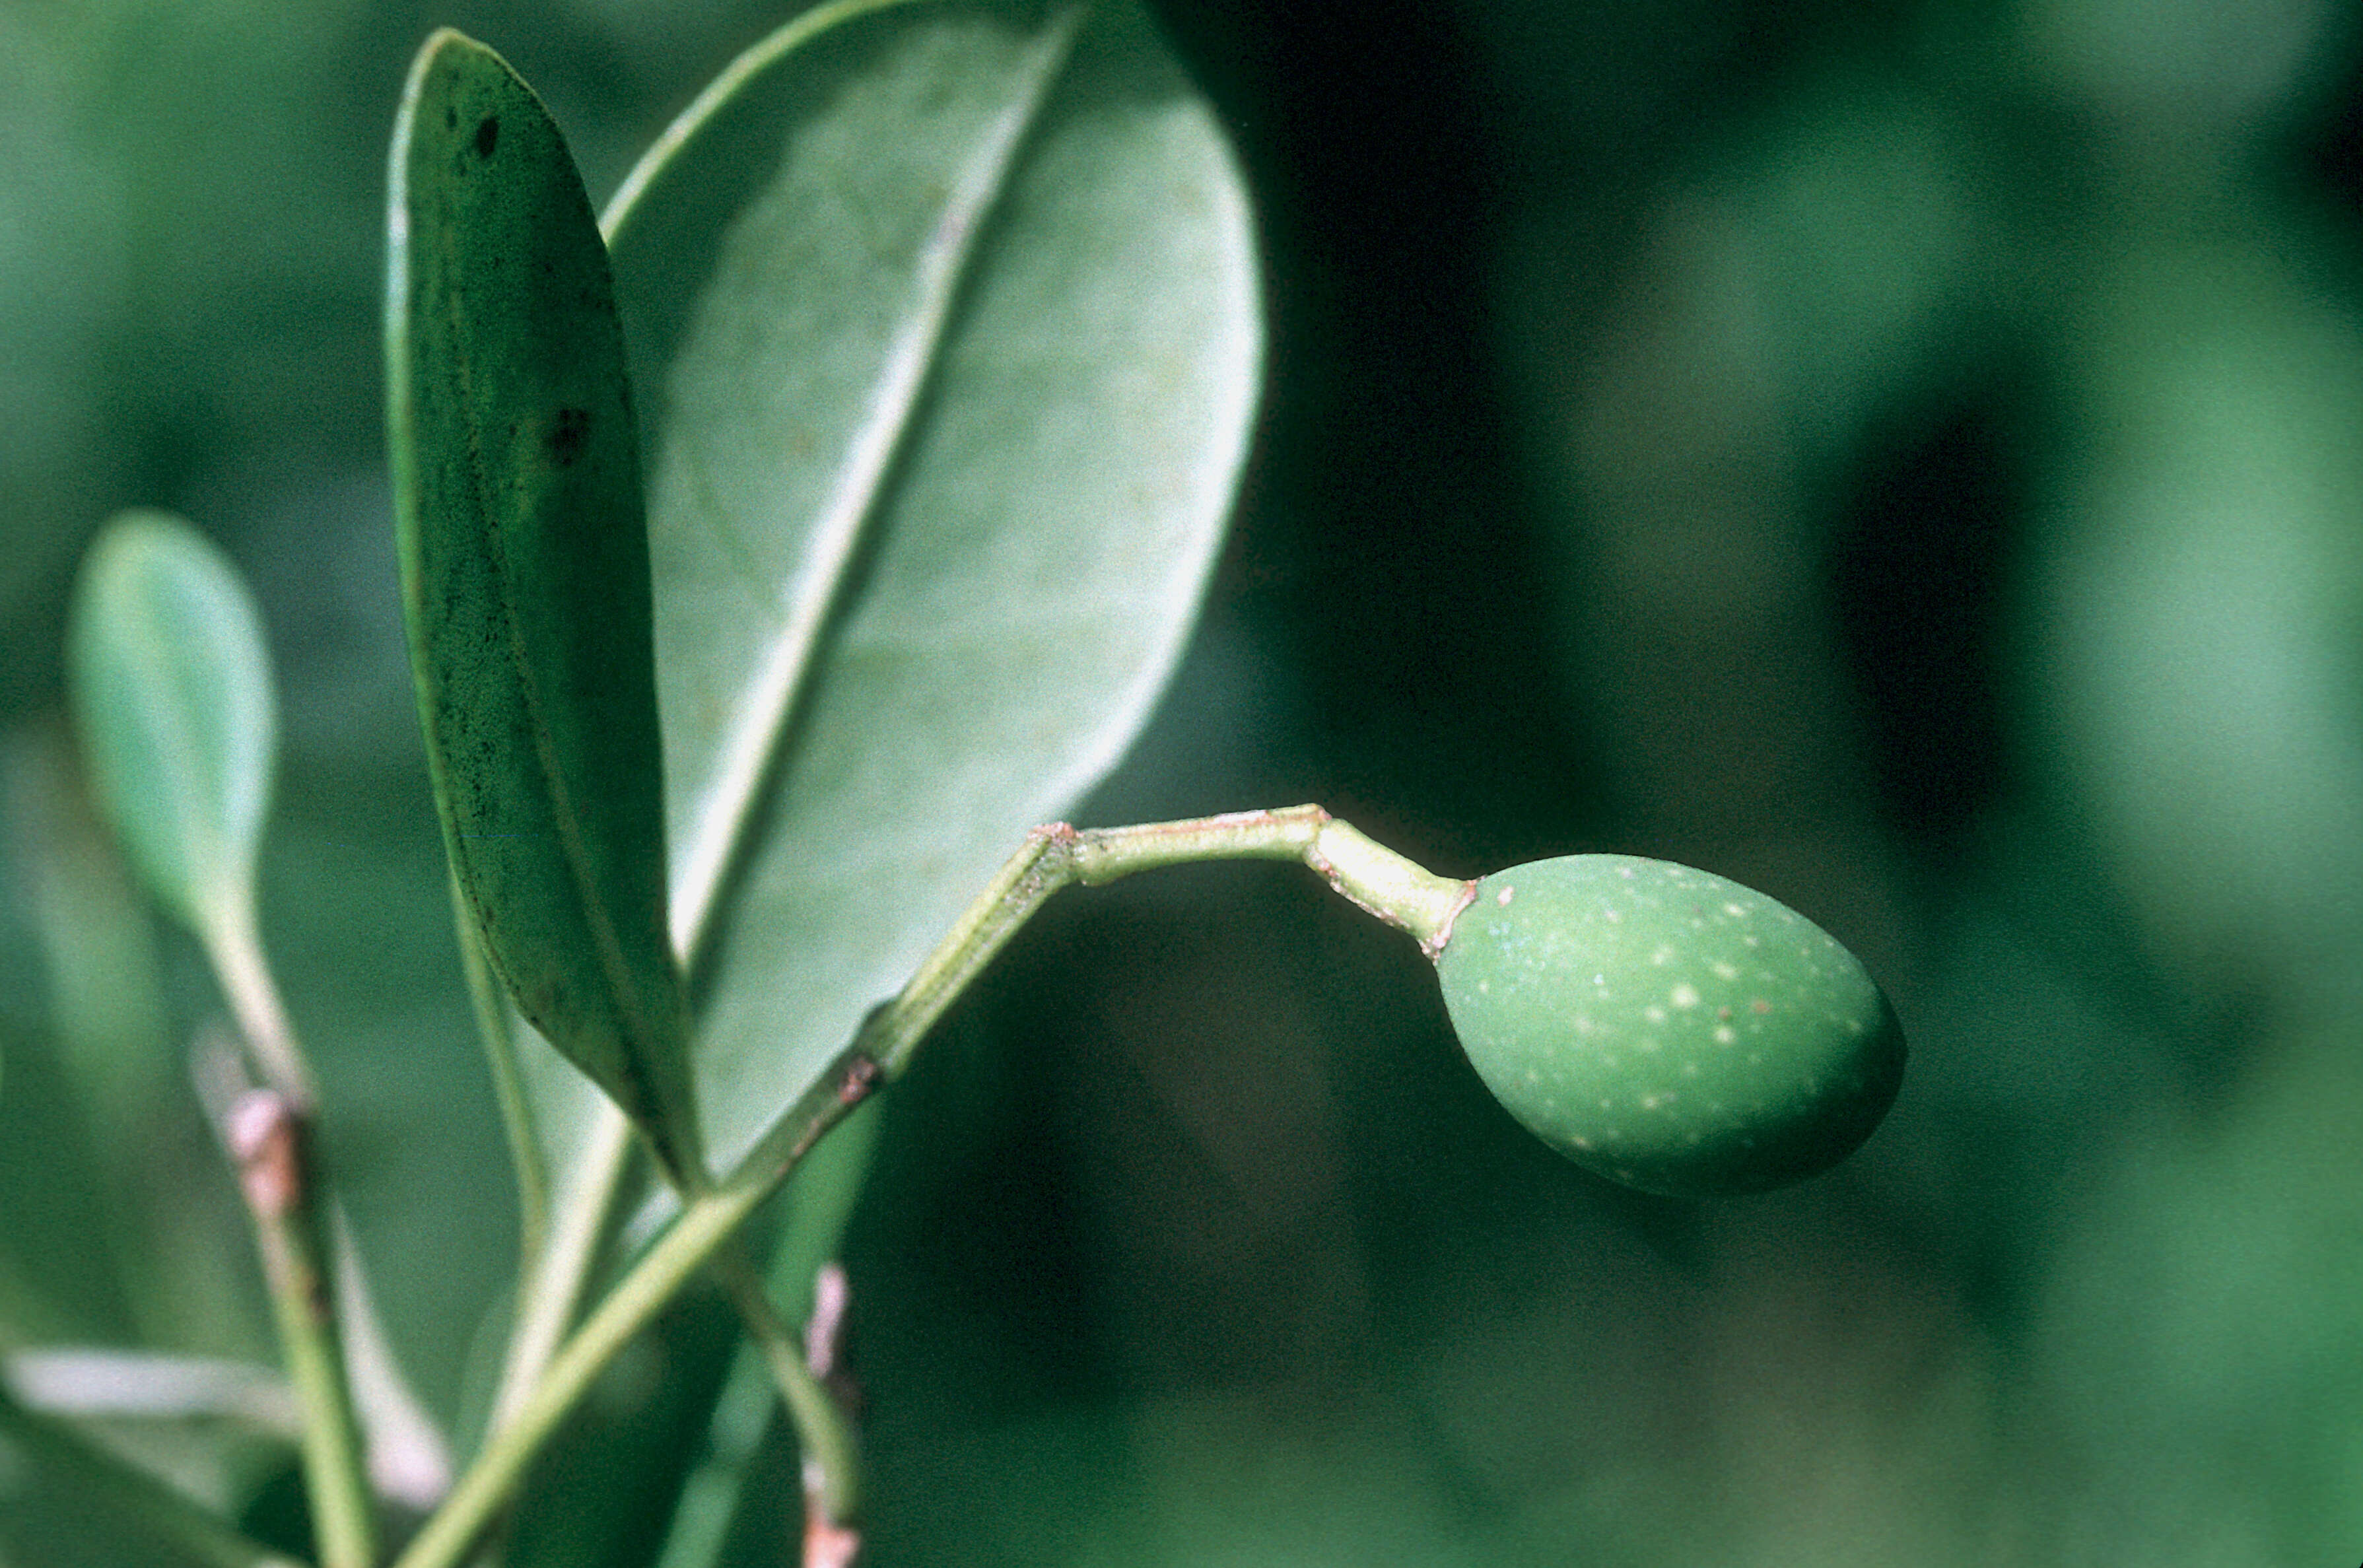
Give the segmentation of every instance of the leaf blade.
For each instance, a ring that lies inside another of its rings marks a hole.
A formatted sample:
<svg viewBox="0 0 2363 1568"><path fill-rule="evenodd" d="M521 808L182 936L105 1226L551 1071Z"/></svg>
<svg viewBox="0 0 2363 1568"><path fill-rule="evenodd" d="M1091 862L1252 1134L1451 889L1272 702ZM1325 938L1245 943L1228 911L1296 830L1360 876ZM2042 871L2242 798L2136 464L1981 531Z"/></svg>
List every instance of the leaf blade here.
<svg viewBox="0 0 2363 1568"><path fill-rule="evenodd" d="M1059 17L1015 6L914 7L864 20L749 79L740 104L664 146L669 166L627 183L633 204L612 227L620 298L650 407L651 531L680 939L696 935L693 895L718 886L726 911L693 960L702 999L696 1059L702 1117L727 1162L824 1067L871 1003L892 992L1029 826L1062 808L1120 755L1178 658L1228 511L1261 367L1259 308L1244 189L1219 132L1136 6L1109 5L1065 51ZM736 749L741 714L786 688L793 704L761 758L763 787L725 810L737 880L713 879L696 859ZM871 417L909 328L941 295L949 309L882 463ZM791 652L801 574L818 561L829 612L806 660ZM1007 171L976 201L973 177L996 136L1008 139ZM962 261L949 284L932 284L950 235ZM826 521L859 516L853 549Z"/></svg>
<svg viewBox="0 0 2363 1568"><path fill-rule="evenodd" d="M70 634L77 729L101 804L133 864L152 895L192 929L210 937L240 919L251 905L256 859L268 805L277 729L272 679L259 616L229 557L185 520L160 511L132 510L111 518L93 542L78 582Z"/></svg>
<svg viewBox="0 0 2363 1568"><path fill-rule="evenodd" d="M717 647L717 635L738 628L729 619L675 639L699 655L674 658L660 668L675 706L711 709L716 695L700 677L714 674L735 686L720 726L678 723L668 728L668 775L688 784L673 799L675 941L684 955L694 952L810 661L858 548L946 329L953 297L984 217L1002 192L1016 149L1065 57L1078 16L1070 11L1008 56L1005 71L982 72L973 145L962 150L934 212L919 212L927 232L910 250L907 295L873 343L860 341L848 367L867 384L826 389L856 406L841 460L815 494L781 496L772 510L806 512L811 518L793 562L782 561L787 590L777 624L746 623L752 641ZM759 350L756 354L716 356L708 384L689 395L693 421L753 448L771 431L733 429L726 413L737 390L784 367ZM734 289L721 280L706 295L742 308L704 327L705 339L761 341L771 322L771 291ZM670 604L682 607L703 596L700 589L738 585L677 547L667 562L682 574L671 584ZM799 257L808 275L835 246L780 233L760 249ZM734 109L743 118L749 92L697 128L726 134ZM616 224L628 231L632 197L653 178L636 172Z"/></svg>
<svg viewBox="0 0 2363 1568"><path fill-rule="evenodd" d="M405 611L418 703L448 852L494 967L527 1018L629 1113L678 1178L702 1176L679 979L665 934L662 801L638 443L604 247L562 138L532 92L490 50L447 30L430 38L412 69L393 150L387 334L389 428Z"/></svg>

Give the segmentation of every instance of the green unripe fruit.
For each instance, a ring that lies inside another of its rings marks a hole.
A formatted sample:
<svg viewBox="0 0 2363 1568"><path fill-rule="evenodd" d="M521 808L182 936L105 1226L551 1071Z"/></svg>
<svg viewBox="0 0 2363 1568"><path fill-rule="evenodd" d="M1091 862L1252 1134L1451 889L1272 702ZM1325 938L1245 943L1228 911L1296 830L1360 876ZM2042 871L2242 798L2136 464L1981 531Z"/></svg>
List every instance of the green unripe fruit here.
<svg viewBox="0 0 2363 1568"><path fill-rule="evenodd" d="M1768 1190L1825 1170L1860 1146L1899 1092L1906 1051L1900 1026L1884 995L1849 951L1816 926L1772 899L1714 874L1663 862L1619 855L1582 855L1528 863L1480 879L1437 957L1447 1010L1473 1065L1504 1106L1535 1134L1592 1171L1647 1192L1702 1197Z"/></svg>

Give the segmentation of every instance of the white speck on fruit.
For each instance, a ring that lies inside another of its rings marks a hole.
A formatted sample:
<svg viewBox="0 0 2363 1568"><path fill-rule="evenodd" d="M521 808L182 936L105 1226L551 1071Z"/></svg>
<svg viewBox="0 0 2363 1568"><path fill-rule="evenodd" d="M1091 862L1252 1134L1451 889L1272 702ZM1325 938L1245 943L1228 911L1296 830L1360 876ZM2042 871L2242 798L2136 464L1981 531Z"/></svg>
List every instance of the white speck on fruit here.
<svg viewBox="0 0 2363 1568"><path fill-rule="evenodd" d="M1612 907L1603 911L1603 918L1610 923L1620 923L1622 918L1621 912Z"/></svg>
<svg viewBox="0 0 2363 1568"><path fill-rule="evenodd" d="M1651 1023L1665 1023L1669 1016L1663 1007L1654 1005L1644 1008L1644 1017Z"/></svg>
<svg viewBox="0 0 2363 1568"><path fill-rule="evenodd" d="M1700 1069L1696 1062L1685 1062L1682 1065L1681 1072L1683 1076L1689 1078L1695 1078L1699 1076Z"/></svg>
<svg viewBox="0 0 2363 1568"><path fill-rule="evenodd" d="M1655 1111L1669 1096L1651 1094L1643 1095L1639 1103L1642 1108L1647 1111Z"/></svg>
<svg viewBox="0 0 2363 1568"><path fill-rule="evenodd" d="M1686 983L1675 984L1670 993L1670 1000L1676 1007L1686 1009L1699 1006L1700 995L1693 986Z"/></svg>
<svg viewBox="0 0 2363 1568"><path fill-rule="evenodd" d="M1670 962L1675 956L1674 951L1670 947L1662 945L1652 951L1650 962L1653 966L1663 966Z"/></svg>
<svg viewBox="0 0 2363 1568"><path fill-rule="evenodd" d="M1714 1029L1713 1037L1716 1043L1725 1045L1734 1043L1736 1038L1736 1031L1727 1025L1721 1025Z"/></svg>
<svg viewBox="0 0 2363 1568"><path fill-rule="evenodd" d="M1496 904L1506 908L1513 901L1514 888L1505 884L1497 893L1495 898Z"/></svg>
<svg viewBox="0 0 2363 1568"><path fill-rule="evenodd" d="M1738 968L1725 961L1717 960L1712 965L1712 971L1719 978L1727 982L1737 979L1739 973Z"/></svg>
<svg viewBox="0 0 2363 1568"><path fill-rule="evenodd" d="M1661 1040L1656 1037L1645 1037L1639 1043L1638 1049L1646 1053L1657 1053L1661 1048Z"/></svg>
<svg viewBox="0 0 2363 1568"><path fill-rule="evenodd" d="M1726 901L1723 906L1724 912L1727 915L1734 917L1744 917L1747 912L1744 906L1736 902Z"/></svg>

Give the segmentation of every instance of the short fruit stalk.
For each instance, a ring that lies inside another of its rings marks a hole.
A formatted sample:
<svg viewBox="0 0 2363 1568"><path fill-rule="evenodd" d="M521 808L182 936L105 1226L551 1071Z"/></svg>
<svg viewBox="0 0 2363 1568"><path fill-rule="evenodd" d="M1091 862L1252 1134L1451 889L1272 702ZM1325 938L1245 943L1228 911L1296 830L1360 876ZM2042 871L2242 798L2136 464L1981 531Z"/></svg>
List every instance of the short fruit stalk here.
<svg viewBox="0 0 2363 1568"><path fill-rule="evenodd" d="M1858 962L1832 937L1777 902L1718 876L1662 862L1592 854L1536 862L1470 882L1441 877L1371 840L1315 805L1079 832L1062 822L1034 830L894 999L876 1009L829 1072L717 1186L698 1195L557 1354L517 1420L487 1448L402 1559L398 1568L451 1568L488 1524L542 1441L616 1352L696 1273L713 1262L753 1209L857 1103L905 1073L935 1022L1051 895L1070 884L1097 885L1157 867L1215 860L1296 860L1368 913L1413 935L1437 963L1448 1015L1480 1074L1518 1120L1591 1171L1646 1191L1692 1197L1755 1193L1814 1175L1847 1156L1868 1137L1899 1092L1905 1046L1892 1006Z"/></svg>
<svg viewBox="0 0 2363 1568"><path fill-rule="evenodd" d="M1762 1192L1820 1173L1852 1153L1876 1128L1900 1091L1906 1051L1901 1025L1882 991L1846 947L1799 913L1725 878L1670 862L1620 855L1578 855L1532 862L1467 883L1437 875L1313 806L1081 832L1060 824L1036 830L894 1002L873 1016L855 1049L890 1079L900 1074L930 1024L1050 894L1071 883L1100 884L1158 866L1215 859L1300 860L1364 911L1413 935L1436 963L1450 1020L1478 1073L1521 1124L1589 1170L1633 1187L1670 1195L1707 1196Z"/></svg>
<svg viewBox="0 0 2363 1568"><path fill-rule="evenodd" d="M1710 1196L1766 1191L1825 1171L1861 1146L1900 1091L1906 1045L1892 1005L1858 960L1832 936L1781 903L1720 876L1670 862L1620 855L1573 855L1521 865L1470 883L1438 876L1311 805L1080 833L1061 824L1037 830L898 1000L871 1021L869 1054L893 1077L935 1018L1050 893L1072 881L1096 884L1153 867L1195 860L1257 858L1303 861L1359 907L1414 936L1437 965L1449 1018L1478 1073L1519 1122L1587 1169L1632 1187L1670 1195Z"/></svg>

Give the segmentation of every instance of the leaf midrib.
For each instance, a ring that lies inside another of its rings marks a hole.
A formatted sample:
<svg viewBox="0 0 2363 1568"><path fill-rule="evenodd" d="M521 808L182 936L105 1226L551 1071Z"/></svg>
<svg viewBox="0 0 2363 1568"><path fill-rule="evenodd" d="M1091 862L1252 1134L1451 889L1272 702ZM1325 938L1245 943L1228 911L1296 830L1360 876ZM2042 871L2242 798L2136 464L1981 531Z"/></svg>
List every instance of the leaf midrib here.
<svg viewBox="0 0 2363 1568"><path fill-rule="evenodd" d="M1064 69L1085 10L1078 5L1054 17L1032 52L1029 79L991 126L946 195L922 251L904 326L892 341L882 374L799 566L790 576L783 620L750 680L741 684L704 807L676 851L671 911L674 950L692 974L714 928L722 889L744 854L764 783L770 777L819 645L877 516L887 476L905 446L926 387L937 371L961 287L971 274L982 236L1010 185L1019 155ZM636 172L627 183L605 227L612 236L649 182Z"/></svg>

